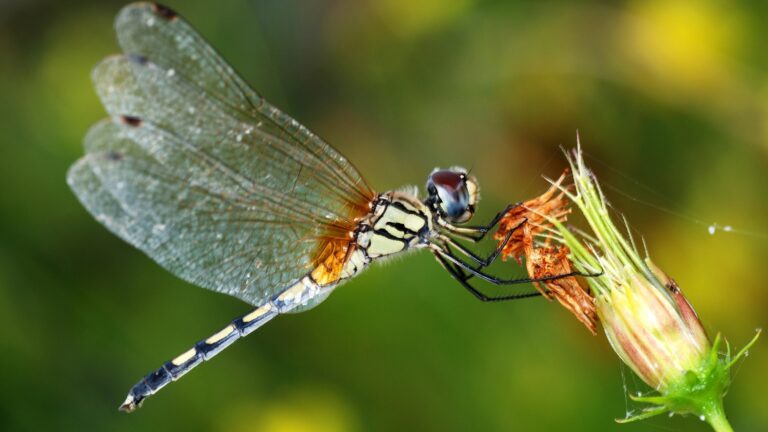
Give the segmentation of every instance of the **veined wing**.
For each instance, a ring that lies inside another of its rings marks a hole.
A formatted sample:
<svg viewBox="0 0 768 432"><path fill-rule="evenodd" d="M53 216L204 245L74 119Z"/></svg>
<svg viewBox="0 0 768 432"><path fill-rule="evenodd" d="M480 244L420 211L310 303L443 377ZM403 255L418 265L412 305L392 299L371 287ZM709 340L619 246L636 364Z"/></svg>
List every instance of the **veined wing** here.
<svg viewBox="0 0 768 432"><path fill-rule="evenodd" d="M87 155L75 164L69 172L69 183L85 206L98 220L123 239L143 251L167 269L188 281L257 304L302 276L310 269L317 246L316 238L322 234L323 225L313 222L296 198L286 195L269 196L267 191L244 192L241 180L220 175L221 166L199 159L193 154L183 155L184 163L171 166L161 164L138 143L150 140L158 145L174 145L175 138L147 123L133 124L106 120L94 126L86 138ZM272 198L286 200L285 205L272 203ZM195 166L199 173L190 174L189 166ZM295 211L288 210L287 205L295 205Z"/></svg>
<svg viewBox="0 0 768 432"><path fill-rule="evenodd" d="M252 89L185 20L171 10L153 3L143 3L130 4L123 8L116 19L115 27L120 45L126 54L140 56L168 74L168 84L184 81L203 97L215 102L234 118L243 117L276 139L288 141L297 148L301 149L317 163L317 175L325 175L337 184L347 198L368 200L373 194L364 179L347 159L301 124L271 105ZM149 84L142 80L141 85Z"/></svg>
<svg viewBox="0 0 768 432"><path fill-rule="evenodd" d="M315 261L324 239L344 235L356 217L364 213L373 194L356 170L338 153L299 124L264 101L244 83L188 25L175 15L147 3L127 6L119 15L116 26L124 49L132 55L107 58L94 70L93 77L100 97L113 119L95 125L86 138L86 156L71 168L67 180L86 208L111 230L184 279L213 290L230 294L257 305L307 272ZM177 40L185 41L182 45L167 46Z"/></svg>

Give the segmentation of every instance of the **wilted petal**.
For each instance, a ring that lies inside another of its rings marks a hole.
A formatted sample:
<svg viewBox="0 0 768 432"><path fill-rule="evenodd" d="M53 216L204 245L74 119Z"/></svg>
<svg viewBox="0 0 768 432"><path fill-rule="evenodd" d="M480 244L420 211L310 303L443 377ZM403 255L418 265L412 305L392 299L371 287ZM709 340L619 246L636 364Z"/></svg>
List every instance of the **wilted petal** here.
<svg viewBox="0 0 768 432"><path fill-rule="evenodd" d="M529 277L538 279L574 273L568 257L569 249L562 245L552 245L548 235L555 232L552 221L565 222L570 211L569 202L561 187L568 170L543 194L516 207L506 214L500 223L494 238L502 242L512 230L511 237L502 251L502 258L512 257L520 264L524 258ZM582 287L576 277L567 277L533 284L548 299L557 299L559 303L574 314L592 333L596 334L598 320L593 299L590 293Z"/></svg>
<svg viewBox="0 0 768 432"><path fill-rule="evenodd" d="M593 298L579 283L576 277L566 277L535 284L540 291L548 298L555 298L562 305L576 316L593 334L597 334L597 325L598 319ZM565 274L569 274L573 272L568 256L569 250L566 246L545 246L537 248L529 246L526 251L526 267L531 278L538 279ZM547 289L541 289L540 284L544 284Z"/></svg>

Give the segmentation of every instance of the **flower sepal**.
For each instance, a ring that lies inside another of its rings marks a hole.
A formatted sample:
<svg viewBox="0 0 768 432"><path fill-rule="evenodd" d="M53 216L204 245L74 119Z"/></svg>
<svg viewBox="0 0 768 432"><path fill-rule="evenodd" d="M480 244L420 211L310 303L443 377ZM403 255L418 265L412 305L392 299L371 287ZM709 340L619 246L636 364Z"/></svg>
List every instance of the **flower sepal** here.
<svg viewBox="0 0 768 432"><path fill-rule="evenodd" d="M724 356L720 356L719 350L723 340L720 334L716 336L709 355L703 358L700 366L694 370L689 370L677 379L669 383L663 394L643 396L630 395L631 399L637 402L652 404L640 412L622 419L615 419L619 423L629 423L666 413L683 414L692 414L711 424L716 431L731 431L724 412L722 400L727 391L730 384L730 369L739 359L747 354L749 349L757 340L762 332L759 328L751 341L731 359L730 345L726 342L726 351Z"/></svg>

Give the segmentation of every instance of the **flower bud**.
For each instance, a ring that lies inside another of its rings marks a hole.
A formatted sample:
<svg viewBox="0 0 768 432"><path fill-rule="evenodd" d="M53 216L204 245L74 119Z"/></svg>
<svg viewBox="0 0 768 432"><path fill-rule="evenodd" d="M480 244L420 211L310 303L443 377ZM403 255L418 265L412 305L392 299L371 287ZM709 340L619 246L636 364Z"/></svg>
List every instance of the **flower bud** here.
<svg viewBox="0 0 768 432"><path fill-rule="evenodd" d="M619 421L624 422L639 420L666 412L695 415L709 422L716 431L732 431L724 414L722 400L730 383L730 368L758 338L760 330L748 345L732 358L728 344L724 355L719 354L721 339L719 335L711 342L694 310L676 283L647 258L642 260L630 235L628 241L610 219L605 199L594 176L585 166L580 147L568 158L572 169L575 191L560 189L584 215L592 231L588 234L572 232L556 219L548 219L560 233L559 241L571 250L570 260L579 272L599 275L587 279L604 332L617 355L646 383L657 391L657 395L631 396L636 401L653 404L637 415Z"/></svg>

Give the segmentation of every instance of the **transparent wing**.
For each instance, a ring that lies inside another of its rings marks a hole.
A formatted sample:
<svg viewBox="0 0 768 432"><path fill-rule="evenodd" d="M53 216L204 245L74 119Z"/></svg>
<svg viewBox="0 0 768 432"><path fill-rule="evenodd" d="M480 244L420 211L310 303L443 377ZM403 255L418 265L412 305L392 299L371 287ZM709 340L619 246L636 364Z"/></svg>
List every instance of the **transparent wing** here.
<svg viewBox="0 0 768 432"><path fill-rule="evenodd" d="M369 199L372 194L369 187L353 165L334 149L298 122L271 105L249 87L203 38L184 20L174 12L152 3L134 3L123 8L116 19L115 27L120 45L126 54L138 56L165 73L166 77L155 81L141 79L140 85L148 87L158 84L176 87L176 84L216 105L234 119L246 120L251 126L274 138L274 146L280 146L284 140L301 151L316 164L316 177L333 182L344 195L336 202L352 199ZM174 126L191 127L186 122Z"/></svg>
<svg viewBox="0 0 768 432"><path fill-rule="evenodd" d="M349 216L350 206L358 206L361 195L366 195L365 206L369 199L367 191L341 183L341 174L290 137L283 134L270 122L233 112L181 77L173 75L147 59L130 56L113 56L102 61L93 71L93 79L98 93L107 111L115 118L129 118L138 123L152 124L151 133L159 131L177 138L176 142L156 141L150 137L137 141L163 165L175 167L181 163L180 157L190 152L202 155L219 168L217 174L237 177L248 187L257 187L294 196L306 209L326 220L343 220Z"/></svg>
<svg viewBox="0 0 768 432"><path fill-rule="evenodd" d="M168 10L144 3L126 6L118 17L116 25L121 44L129 55L109 57L95 68L93 77L98 93L112 118L94 126L86 137L86 156L71 167L68 182L88 210L109 229L187 281L258 305L309 271L324 238L344 235L374 195L357 171L341 155L294 120L274 108L253 92L185 22Z"/></svg>
<svg viewBox="0 0 768 432"><path fill-rule="evenodd" d="M87 136L87 155L75 164L69 174L69 183L86 208L102 223L123 239L146 253L163 266L183 279L207 288L235 296L256 305L305 274L311 265L312 254L316 245L314 238L322 226L309 223L304 216L287 212L283 207L263 202L259 194L231 193L242 186L234 181L216 176L216 167L192 180L183 163L176 167L163 166L137 143L151 138L155 142L173 141L173 137L152 129L151 125L133 126L105 120L94 126ZM205 179L206 175L216 179Z"/></svg>

